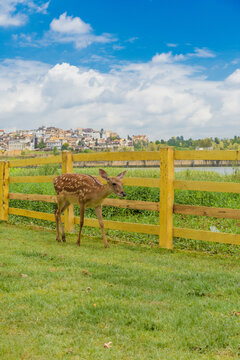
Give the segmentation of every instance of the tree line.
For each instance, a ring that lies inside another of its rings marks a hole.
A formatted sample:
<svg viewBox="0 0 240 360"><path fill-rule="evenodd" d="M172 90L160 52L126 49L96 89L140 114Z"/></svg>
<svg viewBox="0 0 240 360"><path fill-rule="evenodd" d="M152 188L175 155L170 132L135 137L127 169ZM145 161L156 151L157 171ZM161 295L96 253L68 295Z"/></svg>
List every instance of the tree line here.
<svg viewBox="0 0 240 360"><path fill-rule="evenodd" d="M193 138L186 139L182 136L178 136L176 137L172 137L168 140L160 139L162 140L150 141L149 143L142 141L138 141L134 143L134 149L137 151L141 150L156 151L165 146L173 146L177 150L194 150L198 149L221 150L240 150L240 136L235 136L229 139L225 138L222 139L217 137L213 138L209 137L202 139L191 139Z"/></svg>

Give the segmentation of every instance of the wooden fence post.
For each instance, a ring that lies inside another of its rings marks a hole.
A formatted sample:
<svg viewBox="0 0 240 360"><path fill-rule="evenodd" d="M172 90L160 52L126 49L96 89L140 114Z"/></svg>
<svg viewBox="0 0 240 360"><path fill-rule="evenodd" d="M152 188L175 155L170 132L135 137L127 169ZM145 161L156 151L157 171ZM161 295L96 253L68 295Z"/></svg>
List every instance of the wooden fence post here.
<svg viewBox="0 0 240 360"><path fill-rule="evenodd" d="M0 161L0 220L4 220L3 212L4 202L3 198L4 190L4 161Z"/></svg>
<svg viewBox="0 0 240 360"><path fill-rule="evenodd" d="M64 225L66 232L73 232L74 230L74 205L71 204L65 211L64 214ZM73 171L72 153L69 151L63 151L62 154L62 174L68 173L72 173Z"/></svg>
<svg viewBox="0 0 240 360"><path fill-rule="evenodd" d="M169 147L160 149L160 208L159 206L160 212L159 216L160 218L160 225L159 242L159 246L168 249L172 249L173 245L173 214L174 192L174 149Z"/></svg>
<svg viewBox="0 0 240 360"><path fill-rule="evenodd" d="M8 162L2 161L0 161L0 220L3 220L8 221L8 217L9 201L8 197L9 195L9 169Z"/></svg>

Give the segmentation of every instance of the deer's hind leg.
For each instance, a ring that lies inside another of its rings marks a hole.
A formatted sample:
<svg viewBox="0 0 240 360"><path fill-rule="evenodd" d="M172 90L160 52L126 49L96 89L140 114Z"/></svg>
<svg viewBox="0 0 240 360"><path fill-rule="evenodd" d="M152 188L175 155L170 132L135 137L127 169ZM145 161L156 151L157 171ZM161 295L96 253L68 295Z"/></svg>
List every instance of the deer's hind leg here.
<svg viewBox="0 0 240 360"><path fill-rule="evenodd" d="M63 213L67 208L70 204L69 202L65 200L65 202L64 202L60 212L59 218L61 227L62 237L62 241L65 242L66 242L66 238L64 228L61 217L61 213Z"/></svg>
<svg viewBox="0 0 240 360"><path fill-rule="evenodd" d="M59 214L58 205L57 208L55 211L55 215L56 229L56 240L59 242L61 242L59 231Z"/></svg>
<svg viewBox="0 0 240 360"><path fill-rule="evenodd" d="M84 219L85 207L83 203L81 203L79 204L80 208L80 226L79 233L77 241L77 245L80 246L81 234L82 228L84 224Z"/></svg>
<svg viewBox="0 0 240 360"><path fill-rule="evenodd" d="M104 242L104 247L107 248L109 247L109 244L106 237L104 229L104 225L102 217L102 208L103 207L99 206L95 208L95 210L99 223L101 229Z"/></svg>

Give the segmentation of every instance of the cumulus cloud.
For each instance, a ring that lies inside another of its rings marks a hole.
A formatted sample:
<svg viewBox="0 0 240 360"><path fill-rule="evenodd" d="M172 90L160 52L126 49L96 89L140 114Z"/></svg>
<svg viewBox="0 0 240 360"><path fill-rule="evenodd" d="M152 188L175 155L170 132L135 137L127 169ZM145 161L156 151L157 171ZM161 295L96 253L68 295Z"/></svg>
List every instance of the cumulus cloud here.
<svg viewBox="0 0 240 360"><path fill-rule="evenodd" d="M210 81L203 77L197 68L176 60L172 53L158 54L150 61L145 63L134 63L116 67L107 73L63 63L52 66L38 62L31 62L8 60L0 65L0 119L1 127L33 128L43 124L56 126L64 128L87 127L111 129L117 131L124 136L128 134L145 133L152 139L156 139L178 135L183 135L187 137L226 136L232 136L237 133L240 109L240 68L223 81Z"/></svg>
<svg viewBox="0 0 240 360"><path fill-rule="evenodd" d="M68 16L66 12L59 16L59 18L55 18L51 21L50 25L49 30L45 32L42 38L38 38L36 33L24 34L15 34L11 37L19 44L17 45L24 47L28 46L35 47L41 47L50 46L53 44L65 44L69 43L74 45L76 49L82 49L87 47L94 43L104 44L118 41L113 35L106 33L99 35L95 35L93 30L90 24L84 22L80 17L76 17ZM24 0L29 1L31 0Z"/></svg>
<svg viewBox="0 0 240 360"><path fill-rule="evenodd" d="M50 25L50 28L54 31L61 33L68 34L85 34L91 32L92 30L91 26L83 21L78 17L73 18L72 16L67 16L66 12L61 15L60 15L59 19L53 19Z"/></svg>
<svg viewBox="0 0 240 360"><path fill-rule="evenodd" d="M0 26L5 27L13 26L17 27L23 25L27 22L29 13L33 12L40 13L45 13L49 5L50 1L45 2L36 0L0 0Z"/></svg>
<svg viewBox="0 0 240 360"><path fill-rule="evenodd" d="M93 43L109 43L117 40L110 34L106 33L99 35L95 35L92 28L90 24L85 23L80 17L76 17L68 16L65 11L58 19L53 19L50 25L50 29L45 35L45 43L57 42L62 43L73 43L77 49L85 48Z"/></svg>
<svg viewBox="0 0 240 360"><path fill-rule="evenodd" d="M227 83L232 84L234 84L240 86L240 69L238 69L233 73L226 79Z"/></svg>
<svg viewBox="0 0 240 360"><path fill-rule="evenodd" d="M188 53L184 55L183 54L179 54L173 55L171 50L167 53L156 54L153 58L153 62L170 62L181 61L189 59L194 57L197 58L213 58L217 56L210 50L206 48L195 48L194 51L194 53Z"/></svg>
<svg viewBox="0 0 240 360"><path fill-rule="evenodd" d="M171 51L167 53L156 54L152 59L153 62L158 63L166 63L185 60L187 57L185 55L181 54L177 54L173 56Z"/></svg>

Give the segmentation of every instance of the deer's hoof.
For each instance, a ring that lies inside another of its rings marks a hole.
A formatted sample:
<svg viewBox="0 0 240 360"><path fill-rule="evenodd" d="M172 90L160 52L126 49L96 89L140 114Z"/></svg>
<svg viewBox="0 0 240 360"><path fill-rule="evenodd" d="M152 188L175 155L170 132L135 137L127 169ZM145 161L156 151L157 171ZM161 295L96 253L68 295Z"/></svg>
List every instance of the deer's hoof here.
<svg viewBox="0 0 240 360"><path fill-rule="evenodd" d="M77 242L76 245L79 246L80 246L80 242Z"/></svg>
<svg viewBox="0 0 240 360"><path fill-rule="evenodd" d="M57 237L56 240L57 242L61 242L61 239Z"/></svg>
<svg viewBox="0 0 240 360"><path fill-rule="evenodd" d="M66 242L66 238L64 234L62 237L62 241L65 242Z"/></svg>
<svg viewBox="0 0 240 360"><path fill-rule="evenodd" d="M108 243L105 243L104 246L105 248L109 248L110 247Z"/></svg>

